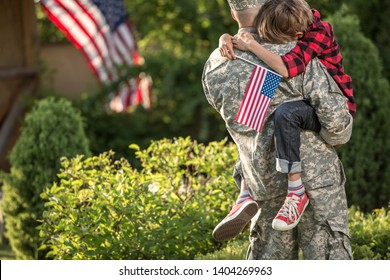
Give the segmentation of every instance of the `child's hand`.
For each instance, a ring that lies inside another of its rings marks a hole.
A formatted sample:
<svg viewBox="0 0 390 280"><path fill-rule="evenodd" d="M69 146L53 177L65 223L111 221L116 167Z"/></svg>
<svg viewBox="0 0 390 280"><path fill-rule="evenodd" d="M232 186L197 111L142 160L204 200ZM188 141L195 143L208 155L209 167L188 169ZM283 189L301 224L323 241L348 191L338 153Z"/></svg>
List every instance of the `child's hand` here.
<svg viewBox="0 0 390 280"><path fill-rule="evenodd" d="M234 48L241 49L239 50L246 51L251 51L250 48L250 46L251 42L255 41L253 36L249 33L249 32L243 31L234 36L233 40L233 44Z"/></svg>
<svg viewBox="0 0 390 280"><path fill-rule="evenodd" d="M236 57L233 50L233 44L232 39L234 38L230 35L226 33L222 35L219 40L219 49L221 56L226 57L230 59L236 59Z"/></svg>

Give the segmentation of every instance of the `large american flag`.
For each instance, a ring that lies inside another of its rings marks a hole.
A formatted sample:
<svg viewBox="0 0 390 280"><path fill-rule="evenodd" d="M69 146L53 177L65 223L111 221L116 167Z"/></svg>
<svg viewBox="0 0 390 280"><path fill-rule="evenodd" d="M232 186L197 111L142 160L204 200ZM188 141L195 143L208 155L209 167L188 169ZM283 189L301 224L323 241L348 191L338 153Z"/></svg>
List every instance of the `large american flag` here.
<svg viewBox="0 0 390 280"><path fill-rule="evenodd" d="M124 6L122 0L41 0L40 2L43 9L51 20L84 55L88 63L91 70L104 85L111 85L123 79L124 73L124 68L143 64L143 60L138 51L131 24ZM145 107L150 106L150 86L144 86L151 80L143 77L135 77L122 82L116 91L114 101L119 99L122 104L116 104L117 110L126 109L129 105L144 103Z"/></svg>
<svg viewBox="0 0 390 280"><path fill-rule="evenodd" d="M261 132L266 118L266 114L274 94L281 80L281 76L276 73L258 65L256 65L253 71L248 85L235 120L241 124L248 126L257 131Z"/></svg>

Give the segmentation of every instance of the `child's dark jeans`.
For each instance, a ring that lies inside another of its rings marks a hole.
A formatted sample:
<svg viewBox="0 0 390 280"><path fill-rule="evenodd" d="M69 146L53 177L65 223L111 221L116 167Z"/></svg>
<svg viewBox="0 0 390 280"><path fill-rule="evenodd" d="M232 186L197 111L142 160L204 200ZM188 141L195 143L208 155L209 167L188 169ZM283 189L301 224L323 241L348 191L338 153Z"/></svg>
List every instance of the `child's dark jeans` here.
<svg viewBox="0 0 390 280"><path fill-rule="evenodd" d="M284 173L295 173L302 172L300 156L300 133L301 129L319 132L321 128L318 118L312 106L306 101L297 101L287 102L281 105L276 109L274 121L275 123L275 134L276 156L277 154L276 164L277 171Z"/></svg>

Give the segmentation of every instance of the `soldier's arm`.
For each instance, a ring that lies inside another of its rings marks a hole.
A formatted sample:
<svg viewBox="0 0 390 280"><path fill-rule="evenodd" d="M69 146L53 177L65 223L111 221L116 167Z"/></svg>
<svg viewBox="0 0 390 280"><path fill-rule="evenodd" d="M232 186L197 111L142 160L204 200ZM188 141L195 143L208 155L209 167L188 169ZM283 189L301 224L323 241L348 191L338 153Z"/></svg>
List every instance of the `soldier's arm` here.
<svg viewBox="0 0 390 280"><path fill-rule="evenodd" d="M337 85L328 73L325 67L315 58L307 65L306 70L303 76L303 94L305 99L309 101L311 105L315 110L322 127L320 134L328 144L333 146L345 144L351 138L353 120L346 102L347 100Z"/></svg>

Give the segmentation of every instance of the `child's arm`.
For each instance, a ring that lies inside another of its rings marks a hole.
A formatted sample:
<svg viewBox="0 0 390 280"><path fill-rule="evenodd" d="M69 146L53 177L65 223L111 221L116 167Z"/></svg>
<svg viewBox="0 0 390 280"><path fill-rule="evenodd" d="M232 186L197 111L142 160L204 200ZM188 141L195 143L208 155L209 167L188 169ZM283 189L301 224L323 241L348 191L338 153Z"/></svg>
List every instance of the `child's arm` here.
<svg viewBox="0 0 390 280"><path fill-rule="evenodd" d="M233 44L232 42L233 36L230 35L226 33L222 35L221 36L219 40L219 48L221 55L221 56L226 57L230 59L236 59L235 52L234 54L233 48Z"/></svg>
<svg viewBox="0 0 390 280"><path fill-rule="evenodd" d="M234 36L233 42L233 46L238 49L245 51L249 51L256 55L260 59L275 71L287 79L289 77L289 73L287 68L280 56L268 50L258 43L249 32L244 31Z"/></svg>

